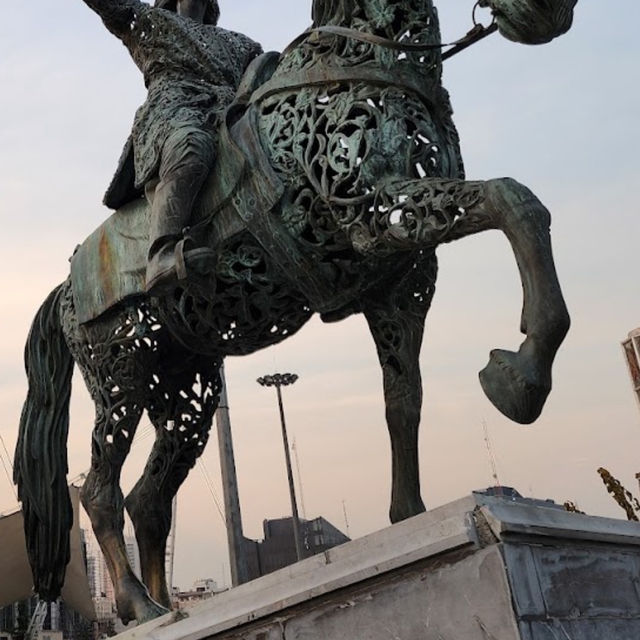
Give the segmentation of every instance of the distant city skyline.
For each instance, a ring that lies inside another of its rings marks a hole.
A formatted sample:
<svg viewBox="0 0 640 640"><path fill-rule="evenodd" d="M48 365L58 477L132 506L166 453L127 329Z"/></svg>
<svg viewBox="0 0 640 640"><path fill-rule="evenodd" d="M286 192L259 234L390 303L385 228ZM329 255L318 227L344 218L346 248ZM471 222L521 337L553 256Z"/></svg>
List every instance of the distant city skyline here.
<svg viewBox="0 0 640 640"><path fill-rule="evenodd" d="M573 500L587 513L624 517L603 488L595 469L604 465L633 491L640 466L640 421L620 343L640 322L640 300L637 271L640 230L637 190L640 137L640 41L636 33L640 17L640 2L610 3L579 1L573 30L545 47L521 47L494 35L445 64L444 83L451 94L469 179L510 175L528 185L551 210L555 260L574 324L554 369L554 388L541 419L532 427L515 426L499 414L484 397L476 378L491 349L517 346L521 293L517 270L506 241L498 233L484 234L439 249L440 279L426 329L421 362L425 393L420 448L423 495L429 509L492 484L481 421L488 424L501 481L528 496ZM76 245L110 214L100 203L145 90L142 79L127 53L83 2L32 1L4 6L0 34L2 102L0 106L1 315L0 354L0 432L12 453L26 387L21 354L29 325L41 301L68 273L68 258ZM259 538L263 519L290 515L277 411L271 393L255 384L256 377L279 370L296 371L301 379L284 393L291 441L295 438L308 518L321 515L343 528L345 503L353 539L388 525L390 466L379 365L363 318L355 317L330 326L317 319L279 347L226 361L230 406L245 535ZM200 469L194 469L179 495L174 583L186 586L205 576L229 584L225 528ZM221 0L221 26L247 33L267 48L281 50L309 24L311 1ZM69 476L88 470L93 410L80 376L75 376L69 443ZM469 30L473 0L442 0L438 3L445 42ZM141 473L152 442L145 419L122 477L123 491L129 491ZM202 457L221 498L215 436ZM0 513L15 507L15 498L4 472L0 470Z"/></svg>

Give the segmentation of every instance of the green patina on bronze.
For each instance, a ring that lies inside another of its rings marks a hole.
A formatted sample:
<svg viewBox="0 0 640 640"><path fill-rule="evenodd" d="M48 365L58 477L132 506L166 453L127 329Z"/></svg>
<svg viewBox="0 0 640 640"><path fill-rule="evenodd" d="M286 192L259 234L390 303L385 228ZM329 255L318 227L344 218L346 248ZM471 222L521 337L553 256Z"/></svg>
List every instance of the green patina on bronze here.
<svg viewBox="0 0 640 640"><path fill-rule="evenodd" d="M160 82L137 117L133 140L110 193L129 201L76 251L71 277L49 296L35 319L25 351L30 390L21 419L15 474L23 504L28 546L38 592L47 599L57 598L64 573L69 516L65 494L67 414L72 366L78 364L96 406L91 468L81 495L109 564L121 618L143 621L162 613L169 604L164 573L164 551L170 524L172 499L206 444L220 389L219 368L226 355L245 355L288 338L317 313L328 322L362 312L374 338L383 375L387 422L392 443L391 521L399 521L425 510L420 494L417 440L422 396L418 356L437 275L437 246L487 229L500 229L510 242L521 275L524 297L521 328L526 337L517 352L494 350L479 379L488 398L508 417L525 424L538 418L551 387L551 365L570 324L554 268L549 235L550 213L526 187L508 178L485 181L466 181L449 97L441 82L442 58L437 12L431 0L314 0L313 27L283 53L259 57L250 40L204 23L190 24L190 14L201 17L214 0L178 0L159 10L132 0L86 0L112 30L115 12L125 10L138 43L161 25L174 25L175 42L159 39L156 59L129 47L136 62ZM151 131L173 131L186 117L198 162L210 154L214 171L185 194L192 246L209 248L216 257L215 269L184 280L165 295L151 298L143 293L147 237L158 210L158 190L163 180L163 162L183 140L168 135L157 150ZM529 43L546 42L569 29L576 0L481 0L494 11L495 27L509 39ZM156 429L156 440L143 475L125 501L117 480L144 410ZM141 553L143 583L134 576L126 559L122 530L125 505L133 521ZM220 56L243 50L225 77L215 53L196 62L189 57L204 34L221 41ZM168 60L185 66L191 79L183 82L157 68ZM180 54L162 58L163 48L185 44ZM60 556L40 553L53 539ZM140 192L143 187L154 204L147 205ZM202 73L201 97L193 88Z"/></svg>

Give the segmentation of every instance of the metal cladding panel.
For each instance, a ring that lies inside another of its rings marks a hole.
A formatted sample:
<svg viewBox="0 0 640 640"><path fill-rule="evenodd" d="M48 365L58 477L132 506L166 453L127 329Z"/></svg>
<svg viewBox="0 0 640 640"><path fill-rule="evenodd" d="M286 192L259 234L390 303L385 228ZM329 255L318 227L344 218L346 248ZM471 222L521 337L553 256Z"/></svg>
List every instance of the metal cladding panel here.
<svg viewBox="0 0 640 640"><path fill-rule="evenodd" d="M521 626L522 637L526 640L545 640L549 638L570 638L574 640L637 640L640 636L640 592L637 585L640 572L640 552L637 548L611 545L557 542L556 544L540 545L521 543L506 543L503 548L516 614Z"/></svg>
<svg viewBox="0 0 640 640"><path fill-rule="evenodd" d="M522 624L521 630L522 640L638 640L640 636L640 620L615 620L601 619L597 621L587 620L565 621L541 621Z"/></svg>

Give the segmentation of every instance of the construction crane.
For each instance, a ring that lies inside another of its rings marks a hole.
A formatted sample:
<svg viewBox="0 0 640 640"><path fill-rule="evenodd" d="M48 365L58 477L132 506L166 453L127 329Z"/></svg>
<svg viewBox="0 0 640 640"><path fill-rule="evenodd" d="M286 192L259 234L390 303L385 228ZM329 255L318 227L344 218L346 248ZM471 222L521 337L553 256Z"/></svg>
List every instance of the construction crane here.
<svg viewBox="0 0 640 640"><path fill-rule="evenodd" d="M7 449L3 438L0 433L0 443L4 451L0 450L0 460L2 463L3 468L10 486L17 501L18 501L18 497L12 476L13 470L13 465L11 457Z"/></svg>
<svg viewBox="0 0 640 640"><path fill-rule="evenodd" d="M489 433L488 426L485 420L483 420L482 423L484 433L484 437L485 443L487 450L492 472L492 477L494 481L494 487L500 487L501 485L498 475L496 461Z"/></svg>

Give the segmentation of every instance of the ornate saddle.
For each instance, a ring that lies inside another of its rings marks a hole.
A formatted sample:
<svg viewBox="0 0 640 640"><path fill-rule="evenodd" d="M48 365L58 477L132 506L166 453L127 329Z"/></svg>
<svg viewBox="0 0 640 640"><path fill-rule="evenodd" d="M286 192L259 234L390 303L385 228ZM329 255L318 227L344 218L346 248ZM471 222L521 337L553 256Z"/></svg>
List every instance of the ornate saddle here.
<svg viewBox="0 0 640 640"><path fill-rule="evenodd" d="M77 247L71 260L71 276L77 317L81 324L95 319L127 298L144 295L146 265L147 261L150 206L144 196L131 193L134 199L118 209L81 244ZM230 135L230 127L244 116L251 94L273 74L280 54L276 52L269 52L258 57L250 64L238 89L236 98L228 110L226 120L220 132L218 162L212 175L202 190L192 218L200 221L196 226L203 227L215 214L219 214L209 240L214 246L247 228L230 207L225 208L245 174L247 159ZM261 200L262 207L272 207L282 194L283 187L270 171L264 191L268 197Z"/></svg>
<svg viewBox="0 0 640 640"><path fill-rule="evenodd" d="M198 239L206 238L208 246L219 247L236 235L247 231L255 237L288 278L304 293L314 311L322 313L325 320L330 321L337 310L348 307L355 293L337 286L328 266L318 264L317 260L300 248L284 226L278 215L269 215L276 207L284 192L284 186L272 168L258 138L256 122L257 113L251 102L255 91L271 77L279 59L279 54L272 52L258 57L248 68L234 102L228 109L225 123L220 130L216 168L202 191L194 209L192 233ZM71 261L71 279L77 318L80 323L90 322L128 298L144 295L150 208L144 197L138 197L115 212L77 248Z"/></svg>

